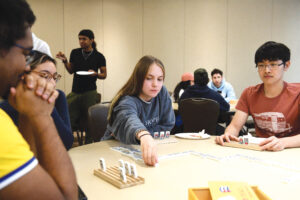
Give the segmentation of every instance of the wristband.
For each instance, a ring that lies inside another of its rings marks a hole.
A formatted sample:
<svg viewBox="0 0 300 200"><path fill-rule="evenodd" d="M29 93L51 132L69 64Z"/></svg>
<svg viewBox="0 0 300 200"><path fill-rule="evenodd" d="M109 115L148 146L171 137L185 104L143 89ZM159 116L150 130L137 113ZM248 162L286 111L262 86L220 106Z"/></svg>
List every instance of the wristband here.
<svg viewBox="0 0 300 200"><path fill-rule="evenodd" d="M143 136L148 135L152 135L148 133L145 133L143 134L139 137L139 141Z"/></svg>

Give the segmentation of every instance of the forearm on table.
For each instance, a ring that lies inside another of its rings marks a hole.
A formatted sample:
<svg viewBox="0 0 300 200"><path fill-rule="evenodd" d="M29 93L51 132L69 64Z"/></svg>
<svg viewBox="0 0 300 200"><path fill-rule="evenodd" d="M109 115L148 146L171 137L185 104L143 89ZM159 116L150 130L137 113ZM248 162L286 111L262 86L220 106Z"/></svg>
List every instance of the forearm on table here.
<svg viewBox="0 0 300 200"><path fill-rule="evenodd" d="M142 130L147 130L143 124L141 122L135 115L136 114L131 115L127 115L123 114L120 112L117 116L117 117L114 121L112 127L112 132L114 133L114 137L120 141L121 142L127 144L138 144L138 142L136 138L136 135L137 131Z"/></svg>
<svg viewBox="0 0 300 200"><path fill-rule="evenodd" d="M300 134L297 135L288 137L280 138L283 142L284 144L284 148L291 148L300 147Z"/></svg>
<svg viewBox="0 0 300 200"><path fill-rule="evenodd" d="M240 131L247 120L248 116L248 114L242 111L238 110L237 110L231 122L227 128L225 129L225 133L223 134L233 135L237 137L238 137Z"/></svg>
<svg viewBox="0 0 300 200"><path fill-rule="evenodd" d="M139 141L140 141L141 137L143 137L147 135L151 135L151 133L149 131L145 130L138 130L135 134L136 139Z"/></svg>
<svg viewBox="0 0 300 200"><path fill-rule="evenodd" d="M125 144L136 144L139 142L136 139L135 130L137 129L129 128L127 127L122 124L118 124L120 125L114 130L113 134L116 139Z"/></svg>
<svg viewBox="0 0 300 200"><path fill-rule="evenodd" d="M239 128L235 126L231 123L225 130L224 134L228 135L232 135L238 137L239 135L240 128L239 130Z"/></svg>
<svg viewBox="0 0 300 200"><path fill-rule="evenodd" d="M52 117L49 115L42 115L38 116L29 118L25 116L22 117L23 122L31 126L34 131L32 136L35 138L35 144L36 148L37 156L39 163L47 172L53 179L59 187L64 195L69 198L73 196L74 197L73 193L77 191L76 179L73 167L70 159L59 137L55 126Z"/></svg>

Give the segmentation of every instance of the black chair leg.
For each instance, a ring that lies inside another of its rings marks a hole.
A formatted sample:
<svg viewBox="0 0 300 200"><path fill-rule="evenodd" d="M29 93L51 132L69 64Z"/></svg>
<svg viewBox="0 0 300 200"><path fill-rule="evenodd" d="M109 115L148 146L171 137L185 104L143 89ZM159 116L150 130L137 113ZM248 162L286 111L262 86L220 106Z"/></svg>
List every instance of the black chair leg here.
<svg viewBox="0 0 300 200"><path fill-rule="evenodd" d="M76 131L77 137L77 139L80 146L83 145L83 135L81 131L79 130Z"/></svg>

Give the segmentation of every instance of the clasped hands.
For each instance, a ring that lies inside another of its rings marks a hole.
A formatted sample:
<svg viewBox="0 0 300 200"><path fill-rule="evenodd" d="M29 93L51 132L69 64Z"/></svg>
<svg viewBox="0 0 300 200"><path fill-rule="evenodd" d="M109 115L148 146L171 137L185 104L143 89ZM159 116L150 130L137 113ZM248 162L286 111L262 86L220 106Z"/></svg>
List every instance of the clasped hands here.
<svg viewBox="0 0 300 200"><path fill-rule="evenodd" d="M11 105L21 114L23 114L29 117L35 117L39 115L48 115L50 116L53 110L55 101L59 93L55 89L55 85L51 82L43 78L34 76L29 74L24 74L21 78L16 87L11 87L9 96L8 100Z"/></svg>

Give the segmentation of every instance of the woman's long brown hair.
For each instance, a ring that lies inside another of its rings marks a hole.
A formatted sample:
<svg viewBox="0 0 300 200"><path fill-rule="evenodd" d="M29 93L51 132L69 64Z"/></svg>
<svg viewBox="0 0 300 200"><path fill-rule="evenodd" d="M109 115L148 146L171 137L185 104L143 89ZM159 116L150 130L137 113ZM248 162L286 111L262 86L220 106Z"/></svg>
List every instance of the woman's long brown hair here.
<svg viewBox="0 0 300 200"><path fill-rule="evenodd" d="M121 88L113 99L108 113L108 121L111 126L113 121L112 117L112 113L114 108L118 103L121 97L128 95L131 96L138 96L142 91L143 84L146 76L150 67L154 62L156 64L162 69L163 73L163 78L165 78L165 71L163 63L158 59L152 56L148 55L146 55L141 58L136 65L133 72L128 80L125 85Z"/></svg>

